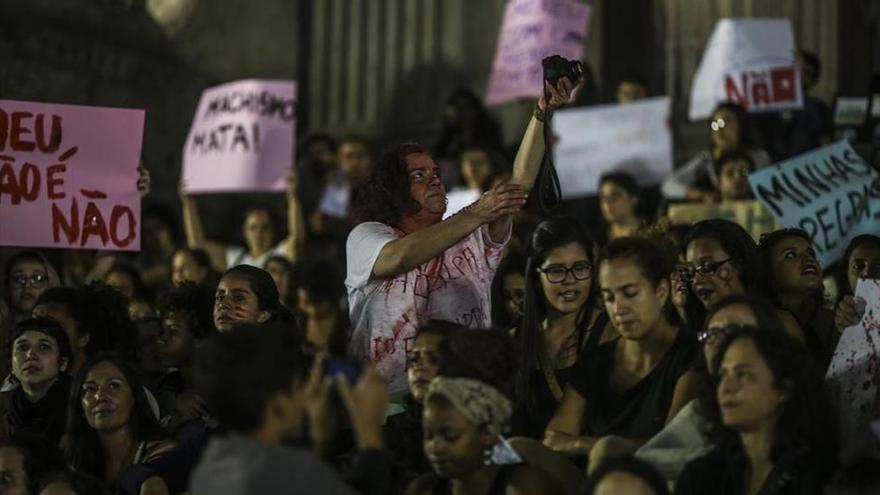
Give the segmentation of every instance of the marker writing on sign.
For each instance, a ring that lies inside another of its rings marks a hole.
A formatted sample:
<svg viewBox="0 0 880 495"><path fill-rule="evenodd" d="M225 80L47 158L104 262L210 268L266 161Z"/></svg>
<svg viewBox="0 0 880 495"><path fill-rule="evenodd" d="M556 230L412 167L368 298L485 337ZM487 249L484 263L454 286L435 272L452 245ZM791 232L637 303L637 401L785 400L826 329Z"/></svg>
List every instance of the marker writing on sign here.
<svg viewBox="0 0 880 495"><path fill-rule="evenodd" d="M51 200L51 225L44 228L52 228L54 243L83 247L94 237L99 238L103 247L111 243L118 248L125 248L135 240L138 226L134 213L127 205L107 204L107 193L97 189L82 188L69 198L64 188L68 162L80 152L77 146L65 147L63 152L55 159L50 156L63 147L63 122L61 116L23 112L7 113L0 108L0 151L30 152L44 154L47 161L56 162L46 167L35 160L17 164L14 156L0 153L0 203L14 206L46 199ZM65 210L63 201L68 199L69 203ZM81 215L80 202L85 203Z"/></svg>

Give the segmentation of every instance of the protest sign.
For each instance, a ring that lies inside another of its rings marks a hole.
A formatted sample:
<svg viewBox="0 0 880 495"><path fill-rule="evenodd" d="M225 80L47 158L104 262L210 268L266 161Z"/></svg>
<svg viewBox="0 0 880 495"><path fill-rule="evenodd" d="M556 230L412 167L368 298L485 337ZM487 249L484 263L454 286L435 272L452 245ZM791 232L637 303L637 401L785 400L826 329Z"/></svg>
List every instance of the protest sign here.
<svg viewBox="0 0 880 495"><path fill-rule="evenodd" d="M750 174L749 181L755 195L784 227L796 227L805 230L811 237L820 262L825 268L841 257L851 239L860 234L880 232L880 175L857 154L845 139L833 144L762 169Z"/></svg>
<svg viewBox="0 0 880 495"><path fill-rule="evenodd" d="M506 5L488 86L486 99L487 105L495 105L521 98L536 98L542 94L543 82L542 58L556 54L571 60L580 60L583 55L584 39L587 33L591 8L586 4L576 0L510 0Z"/></svg>
<svg viewBox="0 0 880 495"><path fill-rule="evenodd" d="M699 221L716 218L728 220L736 223L743 227L757 242L762 234L770 232L779 228L776 220L764 207L760 202L753 200L743 201L726 201L719 203L708 204L698 203L687 203L670 205L667 212L667 216L674 225L691 225Z"/></svg>
<svg viewBox="0 0 880 495"><path fill-rule="evenodd" d="M255 191L284 191L286 177L293 167L295 125L297 109L296 83L292 81L242 80L207 89L201 97L183 152L183 186L186 193Z"/></svg>
<svg viewBox="0 0 880 495"><path fill-rule="evenodd" d="M803 97L799 70L794 60L795 48L791 25L788 19L721 19L716 25L705 50L691 87L689 118L693 120L708 118L716 104L725 101L737 102L751 112L763 112L802 108Z"/></svg>
<svg viewBox="0 0 880 495"><path fill-rule="evenodd" d="M0 100L0 245L63 248L80 248L110 250L140 250L140 201L137 185L144 117L144 110L93 107Z"/></svg>
<svg viewBox="0 0 880 495"><path fill-rule="evenodd" d="M641 185L652 185L658 183L672 171L672 140L669 124L670 100L667 96L642 100L624 105L608 105L562 110L555 113L552 122L553 133L558 139L552 151L564 198L570 198L596 194L600 176L611 171L624 171L633 175Z"/></svg>
<svg viewBox="0 0 880 495"><path fill-rule="evenodd" d="M826 379L835 401L840 419L842 436L846 451L857 451L871 445L875 450L878 445L877 438L867 434L871 422L880 418L880 280L872 279L859 279L854 296L865 304L865 311L859 323L844 330L826 374Z"/></svg>

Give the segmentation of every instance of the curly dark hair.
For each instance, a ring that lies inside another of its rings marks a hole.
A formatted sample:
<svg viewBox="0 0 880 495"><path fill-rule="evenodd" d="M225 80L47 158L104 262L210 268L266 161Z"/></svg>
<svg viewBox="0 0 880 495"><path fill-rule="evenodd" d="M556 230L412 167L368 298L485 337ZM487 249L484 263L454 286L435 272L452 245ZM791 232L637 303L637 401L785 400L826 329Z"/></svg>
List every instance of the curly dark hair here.
<svg viewBox="0 0 880 495"><path fill-rule="evenodd" d="M784 332L767 330L749 326L732 326L726 331L727 337L723 342L714 360L714 367L719 370L725 354L732 344L740 340L747 339L752 341L759 354L773 374L774 388L788 394L776 423L771 454L772 461L777 465L785 456L807 454L826 459L820 465L833 467L836 463L839 444L837 425L830 397L827 391L822 372L818 369L806 348ZM714 379L714 385L701 402L702 410L709 423L709 436L716 448L730 449L734 451L741 451L743 447L738 432L724 426L717 397L719 379Z"/></svg>
<svg viewBox="0 0 880 495"><path fill-rule="evenodd" d="M404 215L420 211L420 205L411 197L409 178L407 171L406 156L419 153L429 154L429 150L423 145L416 143L404 143L384 153L367 182L360 187L356 193L354 209L356 218L360 221L374 221L383 223L394 227L398 226Z"/></svg>
<svg viewBox="0 0 880 495"><path fill-rule="evenodd" d="M772 257L772 251L775 245L785 239L792 238L799 238L804 240L812 249L812 240L809 234L804 230L797 228L784 228L762 235L758 246L762 259L764 272L768 278L768 284L769 294L772 300L777 306L781 307L781 305L773 269L774 261ZM812 302L813 307L820 308L824 303L824 289L820 287L811 292L809 297ZM813 256L815 259L815 252Z"/></svg>
<svg viewBox="0 0 880 495"><path fill-rule="evenodd" d="M459 325L450 323L448 336L439 346L439 360L440 364L439 375L451 377L468 378L479 380L496 388L509 398L513 397L515 376L519 365L515 341L506 331L494 329L467 330ZM431 322L435 325L439 322Z"/></svg>
<svg viewBox="0 0 880 495"><path fill-rule="evenodd" d="M761 268L761 257L756 243L749 233L741 226L731 221L722 219L711 219L698 222L692 226L686 236L682 251L686 252L689 245L696 239L703 238L715 239L720 243L723 251L731 257L745 291L750 293L767 294L767 286L764 272Z"/></svg>
<svg viewBox="0 0 880 495"><path fill-rule="evenodd" d="M206 285L202 285L191 282L185 282L179 286L170 289L159 296L157 310L162 316L172 311L184 311L188 316L190 331L194 339L200 340L214 333L213 318L214 290Z"/></svg>

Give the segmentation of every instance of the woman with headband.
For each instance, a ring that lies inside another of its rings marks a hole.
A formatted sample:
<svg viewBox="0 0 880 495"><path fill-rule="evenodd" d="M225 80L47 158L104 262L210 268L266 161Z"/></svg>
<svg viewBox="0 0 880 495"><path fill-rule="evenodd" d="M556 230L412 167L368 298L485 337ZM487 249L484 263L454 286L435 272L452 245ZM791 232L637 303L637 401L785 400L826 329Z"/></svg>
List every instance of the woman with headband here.
<svg viewBox="0 0 880 495"><path fill-rule="evenodd" d="M423 420L425 452L435 473L419 477L407 490L407 494L443 494L466 493L502 494L509 493L559 493L559 487L541 471L521 463L518 456L501 437L508 427L512 412L512 402L496 388L477 379L439 376L430 383L426 397ZM509 459L503 459L501 453L509 455Z"/></svg>

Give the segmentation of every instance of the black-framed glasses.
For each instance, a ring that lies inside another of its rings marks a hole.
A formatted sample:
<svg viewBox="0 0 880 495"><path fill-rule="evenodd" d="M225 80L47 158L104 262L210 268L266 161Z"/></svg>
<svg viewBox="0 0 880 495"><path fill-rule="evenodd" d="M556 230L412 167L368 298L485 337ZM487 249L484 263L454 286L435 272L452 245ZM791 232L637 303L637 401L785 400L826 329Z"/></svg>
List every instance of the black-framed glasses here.
<svg viewBox="0 0 880 495"><path fill-rule="evenodd" d="M728 334L732 332L734 328L732 325L727 327L719 327L710 328L697 332L697 339L700 344L708 344L713 345L721 339L726 338Z"/></svg>
<svg viewBox="0 0 880 495"><path fill-rule="evenodd" d="M706 261L700 265L696 266L682 265L679 269L679 277L684 281L688 283L692 283L697 274L706 277L714 276L719 268L724 264L733 260L733 258L731 257L720 261Z"/></svg>
<svg viewBox="0 0 880 495"><path fill-rule="evenodd" d="M550 283L562 283L567 277L570 272L576 281L581 281L589 279L592 274L592 264L585 261L574 263L570 268L563 265L551 265L544 268L537 268L537 271L544 274Z"/></svg>
<svg viewBox="0 0 880 495"><path fill-rule="evenodd" d="M11 282L15 285L21 288L28 286L36 288L42 288L48 281L48 276L43 273L37 273L29 277L20 276L16 276L12 277Z"/></svg>

